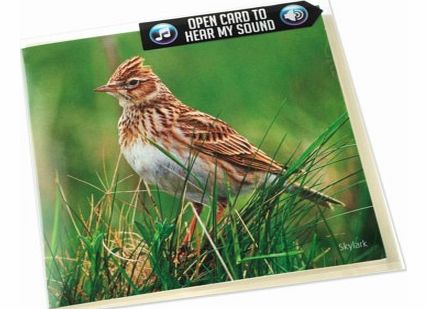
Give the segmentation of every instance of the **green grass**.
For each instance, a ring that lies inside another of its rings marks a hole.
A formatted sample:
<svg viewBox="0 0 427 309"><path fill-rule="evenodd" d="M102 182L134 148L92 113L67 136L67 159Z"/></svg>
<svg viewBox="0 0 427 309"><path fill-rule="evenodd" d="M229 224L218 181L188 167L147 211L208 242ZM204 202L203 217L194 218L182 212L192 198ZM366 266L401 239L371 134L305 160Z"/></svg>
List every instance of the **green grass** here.
<svg viewBox="0 0 427 309"><path fill-rule="evenodd" d="M322 207L300 198L298 192L288 193L286 189L290 182L295 181L338 198L361 183L358 176L360 169L348 170L348 174L325 185L322 180L327 169L343 161L358 159L353 155L349 157L347 149L356 147L349 138L336 138L337 133L349 124L347 115L343 114L332 123L300 154L292 156L285 162L289 168L271 184L266 182L249 194L229 195L229 204L221 221L217 223L215 218L217 197L215 184L213 190L211 200L200 215L198 228L192 242L192 248L182 258L177 257L189 220L193 214L192 205L184 199L185 191L174 197L163 196L158 188L148 187L142 178L134 188L130 176L119 176L121 157L111 169L105 166L102 173L97 173L98 183L93 183L71 176L66 180L77 182L91 191L87 198L86 213L68 202L67 195L58 176L53 230L48 232L46 238L48 283L50 303L53 307L201 285L345 264L385 257L381 241L373 237L367 250L347 252L339 250L339 243L358 233L362 235L361 223L373 210L370 206L353 209L338 208L334 210ZM343 181L347 183L346 187L339 186ZM357 226L346 225L354 221Z"/></svg>

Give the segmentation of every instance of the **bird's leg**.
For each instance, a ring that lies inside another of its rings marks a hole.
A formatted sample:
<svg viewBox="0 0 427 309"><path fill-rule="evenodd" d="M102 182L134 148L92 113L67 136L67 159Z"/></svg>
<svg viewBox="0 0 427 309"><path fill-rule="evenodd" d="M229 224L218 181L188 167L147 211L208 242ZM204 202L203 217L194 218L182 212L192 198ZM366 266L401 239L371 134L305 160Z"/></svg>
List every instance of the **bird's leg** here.
<svg viewBox="0 0 427 309"><path fill-rule="evenodd" d="M187 246L188 246L191 240L195 230L197 223L197 218L196 214L194 214L189 226L188 230L184 238L182 245L182 247ZM196 211L197 215L200 215L203 206L199 203L193 203L194 207L194 208Z"/></svg>
<svg viewBox="0 0 427 309"><path fill-rule="evenodd" d="M190 243L196 227L197 223L197 218L196 214L193 214L193 217L188 228L187 232L181 245L177 250L174 260L175 265L177 266L183 262L185 262L187 258L191 253ZM198 203L193 203L194 208L198 216L202 211L202 204Z"/></svg>
<svg viewBox="0 0 427 309"><path fill-rule="evenodd" d="M216 218L216 222L219 223L222 218L224 214L224 212L227 206L227 198L219 198L218 200L217 209Z"/></svg>
<svg viewBox="0 0 427 309"><path fill-rule="evenodd" d="M188 227L187 232L181 245L176 254L174 261L177 265L186 260L187 256L191 253L190 246L191 240L195 231L197 224L197 217L202 211L203 207L201 203L193 203L194 209L196 213L194 214L192 219ZM227 206L227 198L219 198L217 206L216 220L217 224L223 218L224 212ZM200 246L197 250L198 254L200 254ZM197 216L196 215L197 212Z"/></svg>

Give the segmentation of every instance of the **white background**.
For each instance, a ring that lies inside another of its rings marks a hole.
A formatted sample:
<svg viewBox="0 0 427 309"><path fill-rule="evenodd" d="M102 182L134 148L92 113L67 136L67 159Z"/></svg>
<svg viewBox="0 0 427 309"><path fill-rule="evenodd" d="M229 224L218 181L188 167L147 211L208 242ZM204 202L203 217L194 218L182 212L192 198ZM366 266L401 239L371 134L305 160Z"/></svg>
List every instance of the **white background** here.
<svg viewBox="0 0 427 309"><path fill-rule="evenodd" d="M425 301L425 292L426 228L427 189L426 184L426 93L427 85L425 59L426 26L422 15L427 9L424 1L366 0L331 0L332 4L382 179L408 270L404 272L377 275L246 292L153 304L145 308L213 308L228 306L247 308L271 307L312 308L409 307L420 308ZM34 0L17 3L2 1L0 12L1 27L0 46L0 205L2 209L0 213L0 270L1 289L0 308L47 308L41 249L41 236L39 230L33 179L19 49L20 38L136 21L149 20L279 3L273 0L133 1Z"/></svg>

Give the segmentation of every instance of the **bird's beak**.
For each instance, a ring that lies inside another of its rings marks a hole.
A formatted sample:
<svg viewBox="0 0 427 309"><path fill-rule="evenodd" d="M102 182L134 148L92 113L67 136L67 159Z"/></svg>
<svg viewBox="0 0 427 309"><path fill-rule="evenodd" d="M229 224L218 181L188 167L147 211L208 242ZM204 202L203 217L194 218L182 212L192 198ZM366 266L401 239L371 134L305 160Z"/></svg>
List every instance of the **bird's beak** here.
<svg viewBox="0 0 427 309"><path fill-rule="evenodd" d="M96 92L115 92L117 91L117 87L115 85L111 85L107 84L96 88L96 89L93 90Z"/></svg>

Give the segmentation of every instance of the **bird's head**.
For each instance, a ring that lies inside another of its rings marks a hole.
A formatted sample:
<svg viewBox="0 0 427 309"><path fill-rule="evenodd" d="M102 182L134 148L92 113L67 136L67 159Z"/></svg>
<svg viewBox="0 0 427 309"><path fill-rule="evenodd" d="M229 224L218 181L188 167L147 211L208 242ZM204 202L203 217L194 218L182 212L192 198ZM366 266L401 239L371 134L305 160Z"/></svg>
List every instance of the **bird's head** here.
<svg viewBox="0 0 427 309"><path fill-rule="evenodd" d="M157 76L152 72L151 68L143 65L143 58L136 56L125 61L119 65L106 84L95 89L96 92L105 92L117 98L121 106L124 107L128 105L138 105L148 101L156 95L158 88Z"/></svg>

